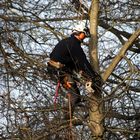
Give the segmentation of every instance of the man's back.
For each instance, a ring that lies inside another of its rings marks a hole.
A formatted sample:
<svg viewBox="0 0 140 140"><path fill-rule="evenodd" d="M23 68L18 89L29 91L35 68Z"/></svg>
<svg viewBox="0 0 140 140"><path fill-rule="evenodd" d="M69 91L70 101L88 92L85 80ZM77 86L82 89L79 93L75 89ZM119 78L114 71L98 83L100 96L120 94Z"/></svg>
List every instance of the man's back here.
<svg viewBox="0 0 140 140"><path fill-rule="evenodd" d="M73 52L73 48L75 52L79 52L78 51L81 46L80 45L80 41L73 36L72 36L70 37L69 37L60 41L55 47L50 55L50 59L51 59L55 61L59 62L66 65L66 66L74 69L76 65L75 62L75 60L73 59L75 59L73 55L74 55Z"/></svg>
<svg viewBox="0 0 140 140"><path fill-rule="evenodd" d="M65 66L71 69L75 69L77 71L82 71L90 77L93 77L95 73L92 68L86 57L86 56L82 48L81 49L81 44L80 40L78 40L73 34L71 37L61 40L55 47L50 55L50 59L55 60L53 61L59 62L63 64L65 64Z"/></svg>

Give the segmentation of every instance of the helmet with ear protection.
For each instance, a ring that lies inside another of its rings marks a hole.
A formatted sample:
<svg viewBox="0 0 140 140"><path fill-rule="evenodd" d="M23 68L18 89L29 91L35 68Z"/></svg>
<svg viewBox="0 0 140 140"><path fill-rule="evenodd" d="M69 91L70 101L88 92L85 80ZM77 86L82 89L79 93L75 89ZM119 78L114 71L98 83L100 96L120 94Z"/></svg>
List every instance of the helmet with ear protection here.
<svg viewBox="0 0 140 140"><path fill-rule="evenodd" d="M73 33L80 33L81 32L85 33L86 37L90 37L90 31L88 27L87 26L86 28L84 24L80 24L76 26L75 26L73 30Z"/></svg>

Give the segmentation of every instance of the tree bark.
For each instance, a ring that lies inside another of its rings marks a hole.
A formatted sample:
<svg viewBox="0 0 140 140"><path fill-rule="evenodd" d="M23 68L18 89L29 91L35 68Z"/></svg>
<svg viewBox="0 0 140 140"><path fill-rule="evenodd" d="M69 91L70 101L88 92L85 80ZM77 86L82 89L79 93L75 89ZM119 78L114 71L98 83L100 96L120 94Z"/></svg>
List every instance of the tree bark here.
<svg viewBox="0 0 140 140"><path fill-rule="evenodd" d="M91 35L90 44L89 52L90 56L91 64L97 72L98 70L99 72L99 65L98 54L98 50L97 46L98 38L97 34L98 32L98 15L99 5L99 1L97 0L92 0L92 2L90 10L90 16L89 14L90 20L90 31Z"/></svg>
<svg viewBox="0 0 140 140"><path fill-rule="evenodd" d="M89 119L89 125L92 133L93 139L100 140L102 139L104 129L103 126L103 110L102 112L103 106L101 102L100 103L101 97L101 93L95 91L95 93L91 93L91 100L88 102L90 102ZM99 0L93 0L91 5L90 14L89 12L90 22L90 31L91 35L90 44L90 48L89 50L91 63L95 70L98 71L99 71L99 67L98 52L97 44L98 40L97 34L98 32L98 16L99 4Z"/></svg>

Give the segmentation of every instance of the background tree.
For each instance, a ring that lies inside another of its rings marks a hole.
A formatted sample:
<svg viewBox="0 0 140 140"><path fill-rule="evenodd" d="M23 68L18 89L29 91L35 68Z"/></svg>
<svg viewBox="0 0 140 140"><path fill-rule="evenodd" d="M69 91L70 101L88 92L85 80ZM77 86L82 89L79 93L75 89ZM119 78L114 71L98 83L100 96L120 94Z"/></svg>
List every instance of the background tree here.
<svg viewBox="0 0 140 140"><path fill-rule="evenodd" d="M35 140L52 139L98 139L107 139L112 140L129 139L139 139L140 135L139 117L140 117L139 108L140 94L140 76L139 72L140 66L139 60L140 46L140 20L139 0L128 0L124 1L116 0L94 0L90 1L70 0L61 1L53 0L51 2L42 0L36 0L32 1L28 0L20 0L16 1L8 0L1 0L0 5L0 90L0 101L1 105L0 118L0 135L1 139L20 139L27 140L31 139ZM89 42L88 39L84 44L84 49L88 56L90 56L90 60L93 65L102 75L104 82L102 93L98 94L99 96L92 94L92 98L90 98L84 94L85 90L81 87L81 94L85 97L87 101L83 103L84 107L77 107L75 114L79 119L73 122L73 126L71 130L69 124L61 120L62 115L62 111L61 107L63 103L63 98L60 94L56 112L54 109L53 100L55 92L55 83L48 78L46 71L46 64L49 52L50 52L58 41L71 33L72 29L77 22L79 23L86 20L89 21L90 28L92 36ZM94 110L95 104L100 107ZM102 136L103 133L103 138L97 136ZM92 101L94 104L91 106ZM102 106L104 103L104 109ZM100 127L94 127L98 125Z"/></svg>

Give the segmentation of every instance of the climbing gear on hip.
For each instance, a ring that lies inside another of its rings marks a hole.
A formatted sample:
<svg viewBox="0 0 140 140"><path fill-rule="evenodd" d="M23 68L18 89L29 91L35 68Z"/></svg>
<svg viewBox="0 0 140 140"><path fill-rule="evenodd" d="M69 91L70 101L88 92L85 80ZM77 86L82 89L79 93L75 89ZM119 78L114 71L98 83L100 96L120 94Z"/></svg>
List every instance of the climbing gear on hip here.
<svg viewBox="0 0 140 140"><path fill-rule="evenodd" d="M57 62L53 60L49 60L48 63L49 64L54 67L59 69L64 67L65 65L59 62Z"/></svg>

